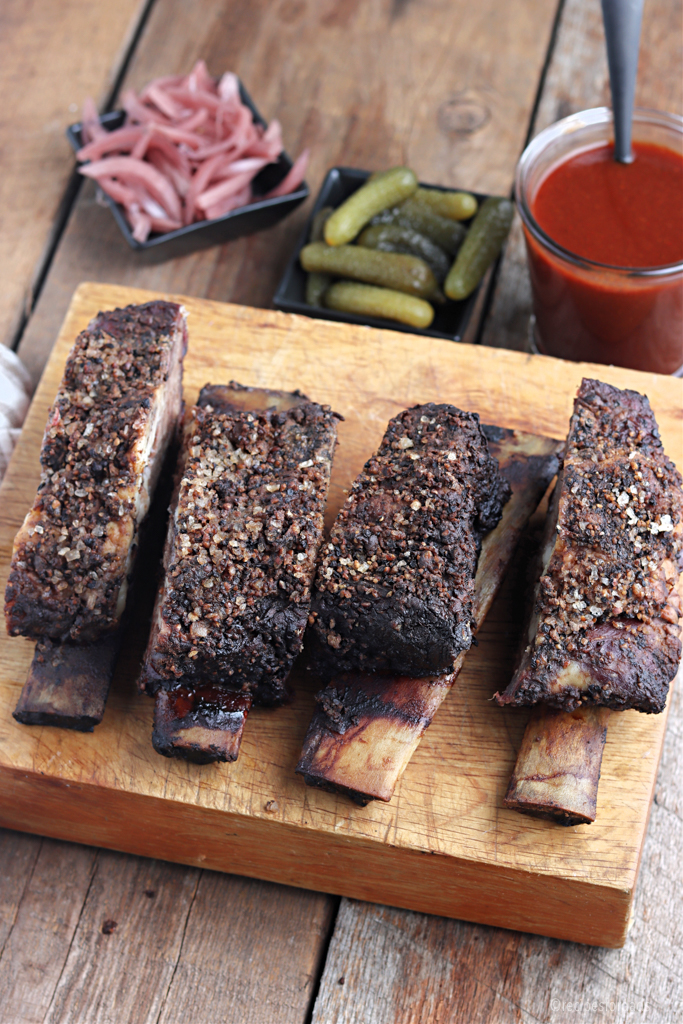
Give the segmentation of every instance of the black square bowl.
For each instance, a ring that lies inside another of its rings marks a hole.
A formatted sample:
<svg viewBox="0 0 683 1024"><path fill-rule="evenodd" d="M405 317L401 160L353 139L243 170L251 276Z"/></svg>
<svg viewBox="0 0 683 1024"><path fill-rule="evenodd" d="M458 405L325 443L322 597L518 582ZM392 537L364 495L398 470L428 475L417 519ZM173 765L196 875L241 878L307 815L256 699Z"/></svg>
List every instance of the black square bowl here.
<svg viewBox="0 0 683 1024"><path fill-rule="evenodd" d="M447 300L445 304L435 306L435 316L431 326L425 329L420 329L392 320L335 311L309 305L305 300L306 280L307 275L301 266L299 259L301 249L308 243L313 219L319 210L326 206L337 207L343 202L367 180L371 172L352 168L334 167L327 173L311 214L294 253L290 259L273 300L275 308L284 311L319 318L399 331L454 341L461 340L477 299L478 289L464 301ZM454 191L453 188L425 184L424 187L441 191ZM487 196L472 192L480 203Z"/></svg>
<svg viewBox="0 0 683 1024"><path fill-rule="evenodd" d="M133 238L123 207L101 190L125 239L133 250L155 254L160 260L173 258L222 243L272 227L293 210L309 196L309 190L305 181L295 191L285 196L259 200L232 211L219 218L197 222L173 231L151 236L146 242L139 242ZM292 168L292 162L284 150L277 161L264 167L252 181L254 193L263 195L278 185ZM100 122L109 132L121 127L125 119L125 111L115 111L101 116ZM267 126L241 82L239 82L241 101L251 110L254 122L267 128ZM67 138L76 153L82 146L82 123L75 123L66 130Z"/></svg>

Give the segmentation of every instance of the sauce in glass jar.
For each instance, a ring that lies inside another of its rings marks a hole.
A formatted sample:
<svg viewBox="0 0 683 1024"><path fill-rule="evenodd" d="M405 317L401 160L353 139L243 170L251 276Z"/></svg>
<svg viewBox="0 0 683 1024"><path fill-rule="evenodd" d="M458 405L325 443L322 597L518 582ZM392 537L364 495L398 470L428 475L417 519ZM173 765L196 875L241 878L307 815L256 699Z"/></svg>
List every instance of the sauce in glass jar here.
<svg viewBox="0 0 683 1024"><path fill-rule="evenodd" d="M683 154L650 138L638 138L634 129L634 162L625 165L613 161L611 140L603 138L582 139L581 125L577 130L554 135L554 152L525 177L518 172L518 201L524 224L536 319L536 341L540 351L570 359L607 363L673 374L683 368ZM590 111L574 116L575 120L599 111Z"/></svg>

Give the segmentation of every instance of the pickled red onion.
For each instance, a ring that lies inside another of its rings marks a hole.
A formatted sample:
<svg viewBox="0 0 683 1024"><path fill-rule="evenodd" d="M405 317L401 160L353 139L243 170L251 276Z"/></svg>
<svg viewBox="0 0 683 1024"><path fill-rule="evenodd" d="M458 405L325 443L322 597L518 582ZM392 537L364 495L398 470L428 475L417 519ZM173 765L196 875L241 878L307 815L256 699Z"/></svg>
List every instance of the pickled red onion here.
<svg viewBox="0 0 683 1024"><path fill-rule="evenodd" d="M252 180L266 164L276 162L282 150L281 124L274 119L266 129L254 123L251 111L240 100L238 77L229 71L215 82L203 61L199 61L188 76L166 76L153 80L137 95L130 89L123 94L122 103L127 115L124 126L109 133L101 126L93 100L84 103L82 134L84 144L77 154L79 161L93 161L80 167L80 173L96 180L102 189L123 206L136 239L144 242L151 232L167 232L196 221L217 218L258 198L272 198L293 192L303 181L309 154L304 150L280 184L263 196L253 196Z"/></svg>

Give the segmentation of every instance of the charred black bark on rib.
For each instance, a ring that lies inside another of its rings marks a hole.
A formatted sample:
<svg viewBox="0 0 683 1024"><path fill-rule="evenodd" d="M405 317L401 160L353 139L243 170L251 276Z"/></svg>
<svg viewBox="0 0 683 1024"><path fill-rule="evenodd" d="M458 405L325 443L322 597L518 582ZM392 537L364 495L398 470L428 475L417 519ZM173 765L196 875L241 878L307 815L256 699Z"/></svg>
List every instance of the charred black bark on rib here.
<svg viewBox="0 0 683 1024"><path fill-rule="evenodd" d="M152 695L160 687L210 685L247 692L259 703L275 705L290 699L286 681L301 645L310 605L310 590L320 541L338 420L336 414L299 394L245 388L235 384L205 387L186 420L180 479L167 538L164 582L160 591L140 685Z"/></svg>
<svg viewBox="0 0 683 1024"><path fill-rule="evenodd" d="M309 634L312 660L322 675L345 671L376 672L421 676L449 672L458 653L468 649L472 642L472 596L481 537L497 524L510 491L490 453L476 414L464 413L452 406L429 404L408 409L390 421L378 452L366 463L335 523L318 567L313 602L314 620Z"/></svg>
<svg viewBox="0 0 683 1024"><path fill-rule="evenodd" d="M680 659L680 600L674 588L680 567L683 502L681 476L664 453L648 399L632 391L623 391L597 381L583 380L570 425L563 470L559 476L547 528L543 568L520 664L505 692L495 695L500 704L530 704L541 702L570 711L585 704L661 713Z"/></svg>
<svg viewBox="0 0 683 1024"><path fill-rule="evenodd" d="M68 357L60 389L49 416L41 451L42 477L37 496L15 540L5 606L8 632L39 638L33 662L13 717L24 724L55 726L89 732L101 721L121 641L122 623L142 531L148 521L151 500L174 436L182 403L182 363L187 341L184 312L177 304L157 301L99 314L79 336Z"/></svg>
<svg viewBox="0 0 683 1024"><path fill-rule="evenodd" d="M137 544L138 529L147 512L168 443L174 434L182 400L182 359L186 345L185 317L177 304L158 301L99 314L78 337L68 357L61 386L48 419L41 451L42 477L36 499L16 537L6 594L5 611L9 634L88 644L118 629Z"/></svg>
<svg viewBox="0 0 683 1024"><path fill-rule="evenodd" d="M363 806L373 799L388 801L423 734L457 677L466 654L462 652L455 660L453 672L432 677L409 678L357 673L337 675L317 697L318 703L307 732L297 770L309 785L343 794ZM484 538L477 566L472 613L478 627L483 622L521 534L556 473L559 441L485 425L481 427L512 493L497 528Z"/></svg>

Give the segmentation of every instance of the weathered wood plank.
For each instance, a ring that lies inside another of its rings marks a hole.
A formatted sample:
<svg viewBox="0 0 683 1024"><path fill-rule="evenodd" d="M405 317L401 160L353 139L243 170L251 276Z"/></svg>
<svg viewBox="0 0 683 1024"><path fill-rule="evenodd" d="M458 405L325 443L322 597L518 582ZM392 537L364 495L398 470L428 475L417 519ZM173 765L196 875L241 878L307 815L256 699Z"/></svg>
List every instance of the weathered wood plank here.
<svg viewBox="0 0 683 1024"><path fill-rule="evenodd" d="M32 875L42 843L41 837L25 835L5 829L0 829L0 956L16 920L17 912L27 885Z"/></svg>
<svg viewBox="0 0 683 1024"><path fill-rule="evenodd" d="M0 1020L19 1024L42 1024L64 965L90 884L98 852L90 847L76 847L69 843L43 840L30 877L24 889L0 959Z"/></svg>
<svg viewBox="0 0 683 1024"><path fill-rule="evenodd" d="M281 119L286 147L292 155L310 145L312 158L308 179L313 191L317 190L327 169L337 163L374 169L401 162L411 163L422 180L504 193L510 189L515 161L522 146L558 0L528 0L523 4L505 4L497 0L452 0L447 13L418 2L401 3L379 0L363 4L330 0L317 4L287 0L205 0L200 14L188 19L185 0L156 0L124 85L139 87L155 75L188 70L195 59L205 57L213 74L234 69L242 78L264 117ZM159 265L127 248L108 210L96 203L94 185L83 188L19 351L34 376L38 377L76 285L83 280L113 282L268 307L310 205L306 204L273 230ZM182 26L184 30L169 32L168 26Z"/></svg>
<svg viewBox="0 0 683 1024"><path fill-rule="evenodd" d="M565 0L560 26L536 117L530 133L532 137L555 121L580 110L611 104L604 38L599 0ZM683 50L683 3L679 0L648 0L643 15L640 58L636 88L636 105L670 112L683 113L683 77L681 73L681 58ZM521 222L516 215L501 267L490 312L483 329L482 340L486 345L523 350L527 347L529 318L531 311L531 295Z"/></svg>
<svg viewBox="0 0 683 1024"><path fill-rule="evenodd" d="M0 940L9 937L0 964L0 1019L15 1024L108 1024L124 1020L130 1024L194 1024L239 1018L245 1024L262 1024L267 1018L282 1024L303 1024L337 901L331 897L141 858L49 841L4 830L0 838L2 930Z"/></svg>
<svg viewBox="0 0 683 1024"><path fill-rule="evenodd" d="M224 1021L238 1021L245 1024L304 1024L318 975L320 963L338 900L321 894L204 871L189 917L179 959L159 1017L159 1024L220 1024Z"/></svg>
<svg viewBox="0 0 683 1024"><path fill-rule="evenodd" d="M199 869L185 868L158 861L101 851L91 885L56 989L43 1024L109 1024L114 1021L147 1024L157 1021L180 954L184 931L201 873ZM68 846L72 853L80 848Z"/></svg>
<svg viewBox="0 0 683 1024"><path fill-rule="evenodd" d="M634 907L633 923L625 945L621 950L598 949L423 915L342 899L311 1024L385 1024L393 1020L405 1024L459 1024L462 1020L477 1024L524 1022L528 1024L614 1024L669 1024L678 1017L683 996L683 877L679 852L683 847L683 691L675 695Z"/></svg>
<svg viewBox="0 0 683 1024"><path fill-rule="evenodd" d="M115 82L135 30L146 5L146 0L120 0L115 4L93 3L88 0L5 0L0 6L0 94L3 98L0 138L3 172L0 178L0 277L3 289L3 303L0 312L0 343L12 344L24 316L31 307L32 293L52 243L66 186L73 171L73 158L63 130L77 118L84 97L91 94L100 104L105 102Z"/></svg>

